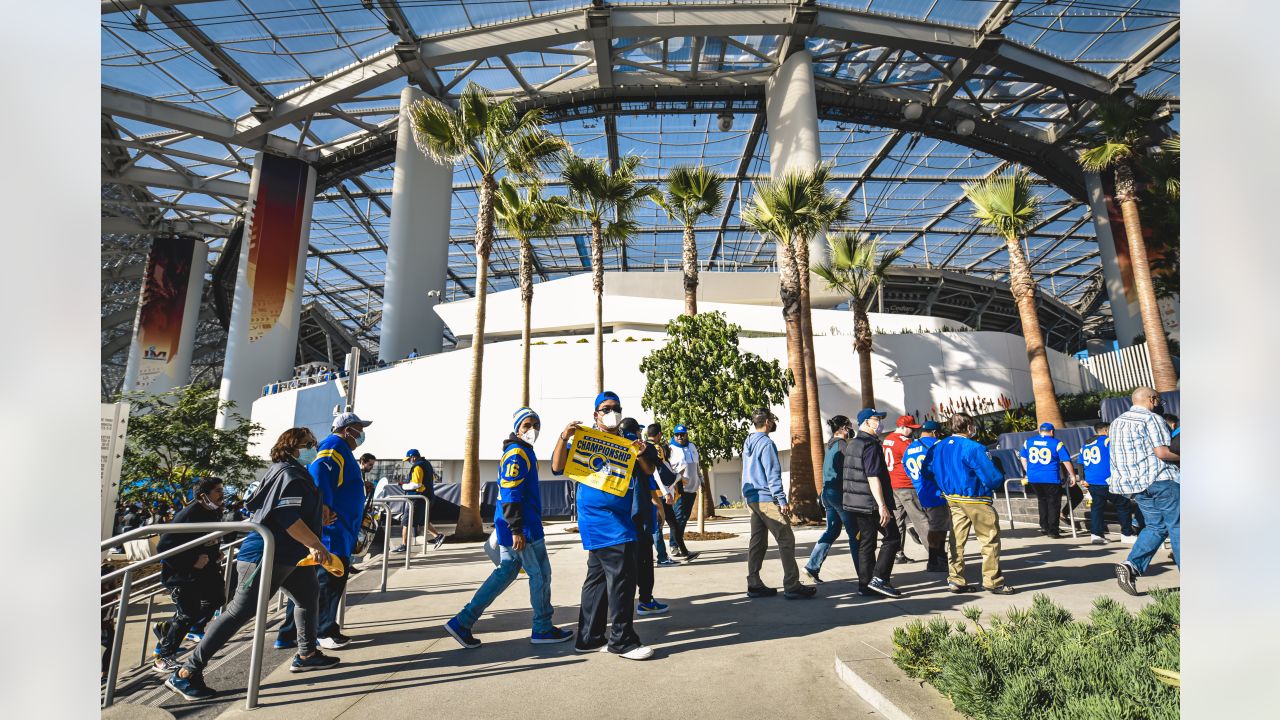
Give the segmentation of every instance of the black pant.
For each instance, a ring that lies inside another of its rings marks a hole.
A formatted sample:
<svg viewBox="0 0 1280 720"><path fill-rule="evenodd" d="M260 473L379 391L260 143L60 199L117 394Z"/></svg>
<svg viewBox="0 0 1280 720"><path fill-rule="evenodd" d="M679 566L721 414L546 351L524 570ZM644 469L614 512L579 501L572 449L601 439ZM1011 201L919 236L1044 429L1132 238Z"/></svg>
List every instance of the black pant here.
<svg viewBox="0 0 1280 720"><path fill-rule="evenodd" d="M338 619L339 606L349 575L351 560L347 557L340 557L344 570L343 576L338 577L331 574L321 566L314 566L313 570L317 580L318 590L317 638L332 638L340 634L341 630ZM286 611L286 620L278 630L278 639L295 640L297 632L291 600Z"/></svg>
<svg viewBox="0 0 1280 720"><path fill-rule="evenodd" d="M676 495L672 515L668 515L671 526L669 546L673 549L678 549L687 554L688 550L684 543L684 535L688 522L694 511L694 504L697 498L697 493L681 492Z"/></svg>
<svg viewBox="0 0 1280 720"><path fill-rule="evenodd" d="M654 569L653 530L646 528L644 522L636 521L634 524L638 540L633 545L633 552L635 556L637 593L640 602L649 602L653 601Z"/></svg>
<svg viewBox="0 0 1280 720"><path fill-rule="evenodd" d="M208 577L202 577L197 581L178 584L167 587L175 605L174 616L167 624L161 641L156 649L156 654L162 656L171 656L178 651L186 634L194 628L202 627L211 620L215 611L220 608L224 600L222 575L215 571Z"/></svg>
<svg viewBox="0 0 1280 720"><path fill-rule="evenodd" d="M261 577L257 564L237 561L238 582L234 596L220 615L210 622L204 637L184 665L191 671L200 672L232 636L254 617ZM313 626L317 590L314 574L295 565L282 563L273 566L271 582L271 595L282 588L290 598L290 608L297 602L299 607L289 612L289 622L301 621L304 630L299 640L299 654L306 655L314 651L316 638L308 634Z"/></svg>
<svg viewBox="0 0 1280 720"><path fill-rule="evenodd" d="M899 530L892 517L887 525L881 527L878 513L849 512L849 515L857 525L858 541L858 572L860 587L869 584L873 577L890 582L894 560L902 545ZM877 555L876 550L877 535L884 536Z"/></svg>
<svg viewBox="0 0 1280 720"><path fill-rule="evenodd" d="M1029 486L1036 495L1038 503L1038 512L1040 529L1044 532L1051 535L1059 534L1059 520L1062 507L1063 487L1058 483L1030 483Z"/></svg>
<svg viewBox="0 0 1280 720"><path fill-rule="evenodd" d="M636 585L636 556L631 542L589 550L586 576L582 589L577 635L575 644L578 649L597 648L607 644L612 653L625 653L640 646L641 642L634 629L633 622ZM606 624L609 632L606 638Z"/></svg>

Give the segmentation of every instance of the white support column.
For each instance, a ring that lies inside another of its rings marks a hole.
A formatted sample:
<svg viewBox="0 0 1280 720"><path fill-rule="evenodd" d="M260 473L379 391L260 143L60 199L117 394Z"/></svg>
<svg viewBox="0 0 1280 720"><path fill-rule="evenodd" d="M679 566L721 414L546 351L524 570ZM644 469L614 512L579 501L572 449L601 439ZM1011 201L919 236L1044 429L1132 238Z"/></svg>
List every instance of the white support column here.
<svg viewBox="0 0 1280 720"><path fill-rule="evenodd" d="M816 86L812 66L812 57L808 51L799 51L787 58L766 84L765 95L771 178L776 180L790 171L812 171L822 162L821 147L816 99ZM813 267L826 260L828 253L824 234L819 234L810 240L810 266Z"/></svg>
<svg viewBox="0 0 1280 720"><path fill-rule="evenodd" d="M255 159L246 211L245 235L241 248L219 399L235 401L235 412L249 418L253 401L262 395L263 386L292 376L297 346L304 275L316 174L313 168L300 160L260 154ZM220 411L215 424L224 430L232 425L230 418Z"/></svg>
<svg viewBox="0 0 1280 720"><path fill-rule="evenodd" d="M379 359L388 362L404 359L415 347L421 355L441 352L444 323L433 308L442 301L447 268L452 192L453 167L430 160L416 147L407 109L425 96L418 88L406 87L402 92L392 192L390 232L387 254ZM434 298L427 295L433 290L438 292Z"/></svg>
<svg viewBox="0 0 1280 720"><path fill-rule="evenodd" d="M1133 337L1144 333L1137 297L1129 298L1126 293L1108 209L1108 204L1099 175L1095 173L1085 173L1086 187L1099 248L1105 286L1110 305L1119 347L1127 347L1133 344Z"/></svg>
<svg viewBox="0 0 1280 720"><path fill-rule="evenodd" d="M190 368L200 310L200 304L208 262L208 247L203 241L189 237L166 237L153 240L142 284L123 388L125 392L142 391L154 396L190 383Z"/></svg>

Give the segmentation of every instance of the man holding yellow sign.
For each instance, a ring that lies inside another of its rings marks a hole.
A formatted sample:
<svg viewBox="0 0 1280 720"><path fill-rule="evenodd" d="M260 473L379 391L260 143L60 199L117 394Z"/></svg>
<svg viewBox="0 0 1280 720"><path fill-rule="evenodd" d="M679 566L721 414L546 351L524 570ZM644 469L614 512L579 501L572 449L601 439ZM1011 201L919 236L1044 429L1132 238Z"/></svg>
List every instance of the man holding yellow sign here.
<svg viewBox="0 0 1280 720"><path fill-rule="evenodd" d="M621 404L617 393L606 391L596 396L593 416L594 428L584 428L579 421L570 422L562 432L550 462L553 475L567 474L577 482L576 502L579 535L588 555L587 575L583 585L575 650L579 652L606 651L634 661L652 658L653 651L641 642L633 626L637 570L633 545L637 540L632 518L634 493L647 491L647 478L655 469L647 457L638 457L647 447L643 440L628 440L620 434Z"/></svg>

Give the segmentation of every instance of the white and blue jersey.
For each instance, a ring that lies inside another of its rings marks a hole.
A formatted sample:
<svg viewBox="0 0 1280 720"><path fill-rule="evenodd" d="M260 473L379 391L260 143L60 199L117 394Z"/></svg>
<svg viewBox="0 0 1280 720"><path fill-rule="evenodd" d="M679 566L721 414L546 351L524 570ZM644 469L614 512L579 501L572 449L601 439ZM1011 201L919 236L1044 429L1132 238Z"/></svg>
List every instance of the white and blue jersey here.
<svg viewBox="0 0 1280 720"><path fill-rule="evenodd" d="M528 541L533 542L543 538L541 493L537 465L537 459L532 446L512 436L504 444L504 454L499 466L499 502L495 511L495 528L500 546L511 547L513 542L513 533L520 532Z"/></svg>
<svg viewBox="0 0 1280 720"><path fill-rule="evenodd" d="M1051 436L1036 435L1027 439L1019 454L1026 462L1026 475L1029 483L1054 484L1060 483L1060 463L1070 461L1070 457L1063 442Z"/></svg>
<svg viewBox="0 0 1280 720"><path fill-rule="evenodd" d="M1108 485L1111 473L1110 454L1110 436L1098 436L1082 447L1080 456L1084 469L1084 481L1090 485Z"/></svg>
<svg viewBox="0 0 1280 720"><path fill-rule="evenodd" d="M937 438L925 436L913 441L907 448L903 457L903 466L911 480L918 496L922 508L938 507L946 504L946 500L936 483L931 479L925 482L921 477L921 471L929 449L938 442Z"/></svg>

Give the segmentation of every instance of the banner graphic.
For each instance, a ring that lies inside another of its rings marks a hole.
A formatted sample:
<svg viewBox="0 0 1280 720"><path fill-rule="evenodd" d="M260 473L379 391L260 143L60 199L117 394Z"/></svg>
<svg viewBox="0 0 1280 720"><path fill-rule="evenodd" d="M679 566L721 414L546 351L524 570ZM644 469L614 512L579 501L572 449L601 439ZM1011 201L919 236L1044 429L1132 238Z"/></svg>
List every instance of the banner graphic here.
<svg viewBox="0 0 1280 720"><path fill-rule="evenodd" d="M185 308L192 269L193 253L196 241L192 238L176 237L172 238L157 238L153 243L148 258L141 296L138 325L138 346L140 350L135 390L147 389L160 375L172 376L177 369L173 364L180 344Z"/></svg>
<svg viewBox="0 0 1280 720"><path fill-rule="evenodd" d="M308 165L300 160L263 154L251 218L249 253L247 277L252 294L249 329L249 343L257 342L277 325L298 289L294 287L307 197Z"/></svg>
<svg viewBox="0 0 1280 720"><path fill-rule="evenodd" d="M629 439L580 426L574 433L565 472L568 477L583 484L619 497L624 496L630 487L630 480L636 457Z"/></svg>

